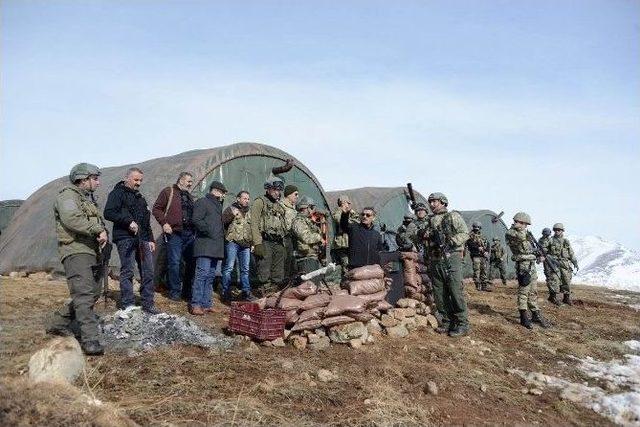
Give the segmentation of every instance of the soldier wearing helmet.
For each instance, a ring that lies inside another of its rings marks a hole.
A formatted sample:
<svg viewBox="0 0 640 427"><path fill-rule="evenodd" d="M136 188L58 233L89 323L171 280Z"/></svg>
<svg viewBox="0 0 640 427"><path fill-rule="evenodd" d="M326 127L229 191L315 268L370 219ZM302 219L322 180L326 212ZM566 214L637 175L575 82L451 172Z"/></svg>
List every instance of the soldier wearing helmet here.
<svg viewBox="0 0 640 427"><path fill-rule="evenodd" d="M500 277L503 285L507 286L505 264L504 260L505 256L505 251L503 247L499 238L493 238L493 243L491 247L491 254L490 261L491 265L499 270ZM491 276L488 280L492 280Z"/></svg>
<svg viewBox="0 0 640 427"><path fill-rule="evenodd" d="M413 209L415 214L415 219L407 226L404 234L404 238L410 241L418 252L424 252L424 246L421 237L424 233L428 225L428 208L424 203L419 202L414 205Z"/></svg>
<svg viewBox="0 0 640 427"><path fill-rule="evenodd" d="M349 250L349 246L348 233L341 229L340 222L343 210L343 206L347 209L348 221L351 224L355 224L359 223L359 215L352 207L352 203L347 195L343 194L339 196L337 203L337 209L333 211L332 216L334 223L335 236L334 238L332 254L334 260L342 266L343 272L349 267L349 258L348 254Z"/></svg>
<svg viewBox="0 0 640 427"><path fill-rule="evenodd" d="M427 226L422 236L424 241L429 268L431 275L433 292L437 308L441 318L441 324L436 331L440 333L446 333L453 337L467 335L470 330L467 307L462 287L463 271L462 267L463 261L462 257L464 245L469 236L467 226L459 212L447 210L448 200L443 193L432 193L428 198L428 203L433 215L429 217Z"/></svg>
<svg viewBox="0 0 640 427"><path fill-rule="evenodd" d="M555 257L558 261L559 267L558 272L550 272L550 280L554 289L563 294L562 302L568 305L572 305L570 288L573 272L572 267L578 272L578 263L569 240L564 237L564 225L561 223L556 223L553 227L554 234L549 240L547 253Z"/></svg>
<svg viewBox="0 0 640 427"><path fill-rule="evenodd" d="M413 250L415 246L413 241L409 237L408 230L416 219L414 215L408 214L403 215L403 222L398 228L396 234L396 243L398 246L398 250L405 252L409 252Z"/></svg>
<svg viewBox="0 0 640 427"><path fill-rule="evenodd" d="M100 251L109 241L104 221L93 195L100 184L99 177L101 173L97 166L86 163L80 163L72 168L69 175L70 184L59 191L55 201L54 208L59 254L66 273L71 300L54 313L50 318L47 325L47 334L74 336L70 328L74 320L79 325L81 349L88 355L103 355L104 350L99 341L100 335L97 319L93 308L100 295L101 289L101 277L98 261Z"/></svg>
<svg viewBox="0 0 640 427"><path fill-rule="evenodd" d="M320 268L319 255L322 250L322 244L323 240L320 227L311 219L315 209L315 201L311 198L307 196L302 196L296 206L298 213L292 224L292 231L294 239L294 253L296 261L297 273L304 274Z"/></svg>
<svg viewBox="0 0 640 427"><path fill-rule="evenodd" d="M553 273L549 266L549 265L546 261L543 265L543 269L545 276L545 281L549 292L548 301L555 305L561 305L560 301L559 301L557 296L560 292L559 285L556 281L553 280L552 275ZM543 250L546 255L549 251L549 245L551 240L550 235L551 237L552 232L550 228L545 227L542 231L542 236L537 240L540 246Z"/></svg>
<svg viewBox="0 0 640 427"><path fill-rule="evenodd" d="M487 258L489 254L489 243L482 233L482 225L479 221L472 222L472 229L469 234L469 238L466 243L466 247L469 251L473 269L473 278L476 289L478 290L491 292L492 291L487 273Z"/></svg>
<svg viewBox="0 0 640 427"><path fill-rule="evenodd" d="M286 254L284 240L287 233L284 207L279 202L284 186L283 180L272 175L264 182L265 194L256 198L250 209L252 242L254 246L253 250L257 263L257 279L260 284L266 287L273 286L279 286L285 282L284 269Z"/></svg>
<svg viewBox="0 0 640 427"><path fill-rule="evenodd" d="M526 212L517 212L513 218L514 222L505 235L506 240L512 252L512 258L516 265L516 271L518 283L517 299L521 325L529 329L533 328L532 322L537 323L545 328L550 326L541 313L537 301L537 277L535 264L543 261L543 257L535 254L535 249L532 243L527 228L531 223L531 218ZM530 309L532 316L528 317Z"/></svg>

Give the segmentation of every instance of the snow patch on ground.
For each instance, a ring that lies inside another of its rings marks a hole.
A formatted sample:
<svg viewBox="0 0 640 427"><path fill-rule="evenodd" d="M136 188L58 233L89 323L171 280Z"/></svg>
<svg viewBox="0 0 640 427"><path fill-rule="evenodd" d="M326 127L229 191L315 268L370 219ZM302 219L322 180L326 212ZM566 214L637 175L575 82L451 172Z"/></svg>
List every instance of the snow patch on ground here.
<svg viewBox="0 0 640 427"><path fill-rule="evenodd" d="M578 369L586 375L604 385L602 386L590 386L586 384L573 383L564 379L535 372L526 372L514 369L508 372L518 375L529 383L539 388L549 387L559 389L561 398L591 409L620 425L627 426L640 426L640 355L624 355L624 359L606 362L598 361L592 358L581 359L575 358L578 362ZM627 341L623 343L634 351L640 351L640 341Z"/></svg>

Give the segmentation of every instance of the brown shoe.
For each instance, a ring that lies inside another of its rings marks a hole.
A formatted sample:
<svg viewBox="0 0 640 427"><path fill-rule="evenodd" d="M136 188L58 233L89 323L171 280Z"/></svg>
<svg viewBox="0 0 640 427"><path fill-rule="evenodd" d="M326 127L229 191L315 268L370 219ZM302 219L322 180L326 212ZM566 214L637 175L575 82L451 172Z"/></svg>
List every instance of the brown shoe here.
<svg viewBox="0 0 640 427"><path fill-rule="evenodd" d="M205 311L201 308L197 306L195 306L189 308L189 313L193 315L204 315L205 313Z"/></svg>

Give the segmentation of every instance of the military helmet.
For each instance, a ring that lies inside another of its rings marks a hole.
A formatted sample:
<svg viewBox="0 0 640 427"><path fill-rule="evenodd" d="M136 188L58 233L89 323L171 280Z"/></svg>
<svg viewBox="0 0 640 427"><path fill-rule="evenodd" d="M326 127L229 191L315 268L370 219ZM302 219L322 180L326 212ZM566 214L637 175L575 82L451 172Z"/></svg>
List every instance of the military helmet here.
<svg viewBox="0 0 640 427"><path fill-rule="evenodd" d="M423 203L421 202L419 202L415 204L413 210L415 211L413 212L418 212L419 210L428 211L428 210L427 206Z"/></svg>
<svg viewBox="0 0 640 427"><path fill-rule="evenodd" d="M282 191L284 190L284 181L281 179L277 177L272 175L273 176L268 177L266 181L264 183L264 188L267 189L274 189Z"/></svg>
<svg viewBox="0 0 640 427"><path fill-rule="evenodd" d="M547 228L544 228L542 231L543 236L547 236L551 235L552 232L551 229Z"/></svg>
<svg viewBox="0 0 640 427"><path fill-rule="evenodd" d="M75 183L76 181L81 180L87 178L92 175L97 175L97 176L101 175L100 169L96 166L92 164L86 163L79 163L72 168L69 174L69 179L71 183Z"/></svg>
<svg viewBox="0 0 640 427"><path fill-rule="evenodd" d="M554 231L559 230L564 231L564 225L561 223L557 223L553 225L553 229Z"/></svg>
<svg viewBox="0 0 640 427"><path fill-rule="evenodd" d="M472 224L472 228L476 229L480 229L482 228L482 224L478 221L474 221Z"/></svg>
<svg viewBox="0 0 640 427"><path fill-rule="evenodd" d="M448 205L448 200L446 196L443 193L439 192L434 192L436 193L432 193L428 196L428 200L429 202L433 200L440 200L445 206Z"/></svg>
<svg viewBox="0 0 640 427"><path fill-rule="evenodd" d="M525 223L529 225L531 224L531 219L529 215L527 213L523 212L519 212L514 215L513 220Z"/></svg>
<svg viewBox="0 0 640 427"><path fill-rule="evenodd" d="M299 200L296 205L296 209L299 210L306 208L310 206L315 206L315 201L310 197L306 196L302 196Z"/></svg>

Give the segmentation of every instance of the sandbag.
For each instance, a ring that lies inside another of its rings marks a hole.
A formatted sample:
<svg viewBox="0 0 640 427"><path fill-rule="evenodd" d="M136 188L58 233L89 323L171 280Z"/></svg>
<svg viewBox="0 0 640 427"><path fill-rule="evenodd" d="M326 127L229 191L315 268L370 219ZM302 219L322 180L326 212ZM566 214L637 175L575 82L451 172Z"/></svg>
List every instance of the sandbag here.
<svg viewBox="0 0 640 427"><path fill-rule="evenodd" d="M259 309L265 309L266 307L267 299L266 297L262 297L256 301L256 304L258 304Z"/></svg>
<svg viewBox="0 0 640 427"><path fill-rule="evenodd" d="M348 316L358 321L365 322L365 323L369 321L375 317L372 313L365 311L366 312L358 313L349 313Z"/></svg>
<svg viewBox="0 0 640 427"><path fill-rule="evenodd" d="M340 315L336 316L328 317L322 320L322 326L329 327L337 326L338 325L350 323L354 322L354 318L344 315Z"/></svg>
<svg viewBox="0 0 640 427"><path fill-rule="evenodd" d="M271 297L267 297L265 301L265 308L275 308L276 303L277 301L277 297L275 296L269 296Z"/></svg>
<svg viewBox="0 0 640 427"><path fill-rule="evenodd" d="M332 296L327 294L318 294L307 297L300 305L298 309L304 311L319 307L323 307L327 306L332 299Z"/></svg>
<svg viewBox="0 0 640 427"><path fill-rule="evenodd" d="M314 330L322 326L322 322L318 319L314 319L304 322L299 322L294 325L290 331L295 332L305 330Z"/></svg>
<svg viewBox="0 0 640 427"><path fill-rule="evenodd" d="M384 277L384 271L380 265L374 264L355 268L348 271L345 278L352 280L357 280L380 279Z"/></svg>
<svg viewBox="0 0 640 427"><path fill-rule="evenodd" d="M281 292L284 298L304 300L307 297L313 295L317 293L318 289L317 285L311 281L307 281L295 287L291 287L286 289ZM274 295L279 296L280 292Z"/></svg>
<svg viewBox="0 0 640 427"><path fill-rule="evenodd" d="M328 305L324 315L327 317L336 316L345 313L359 313L365 310L366 301L361 296L343 295L335 295Z"/></svg>
<svg viewBox="0 0 640 427"><path fill-rule="evenodd" d="M418 287L422 282L422 281L419 275L415 272L409 273L411 272L405 272L404 275L404 282L405 286L407 286Z"/></svg>
<svg viewBox="0 0 640 427"><path fill-rule="evenodd" d="M289 298L283 298L285 297L281 298L277 308L280 308L285 310L289 310L298 309L302 301L301 301L297 299Z"/></svg>
<svg viewBox="0 0 640 427"><path fill-rule="evenodd" d="M360 280L348 282L349 293L352 295L362 295L371 294L385 290L385 281L382 279L371 279L367 280Z"/></svg>
<svg viewBox="0 0 640 427"><path fill-rule="evenodd" d="M382 301L379 301L375 309L379 311L380 312L385 312L394 307L391 304L385 300L380 300Z"/></svg>
<svg viewBox="0 0 640 427"><path fill-rule="evenodd" d="M402 260L405 260L418 261L419 257L419 254L416 252L401 252L401 254L400 255Z"/></svg>
<svg viewBox="0 0 640 427"><path fill-rule="evenodd" d="M372 294L364 295L360 295L357 297L363 300L367 303L371 302L375 302L386 299L387 294L387 290L385 290Z"/></svg>
<svg viewBox="0 0 640 427"><path fill-rule="evenodd" d="M288 325L296 323L299 319L300 316L298 315L297 310L293 309L295 310L290 310L286 312L286 324Z"/></svg>
<svg viewBox="0 0 640 427"><path fill-rule="evenodd" d="M305 322L309 320L316 319L321 319L324 317L325 307L317 307L307 310L303 311L300 313L298 321L301 322Z"/></svg>

